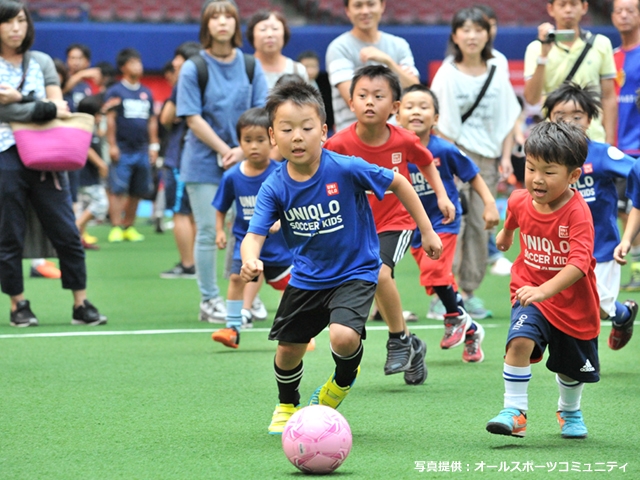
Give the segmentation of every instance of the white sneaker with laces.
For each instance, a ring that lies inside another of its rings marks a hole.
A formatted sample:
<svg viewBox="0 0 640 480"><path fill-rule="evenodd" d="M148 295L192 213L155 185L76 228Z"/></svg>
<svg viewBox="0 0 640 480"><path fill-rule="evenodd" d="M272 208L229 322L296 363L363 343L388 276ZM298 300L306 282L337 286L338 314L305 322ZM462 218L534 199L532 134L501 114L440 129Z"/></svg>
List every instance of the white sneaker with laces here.
<svg viewBox="0 0 640 480"><path fill-rule="evenodd" d="M210 299L200 302L200 309L199 320L204 322L213 323L218 323L222 324L226 323L226 317L227 313L224 299L220 297Z"/></svg>
<svg viewBox="0 0 640 480"><path fill-rule="evenodd" d="M268 313L265 306L257 294L253 301L251 308L251 313L254 320L259 321L263 321L267 319Z"/></svg>
<svg viewBox="0 0 640 480"><path fill-rule="evenodd" d="M494 275L501 276L509 276L511 272L511 267L514 264L505 257L501 257L491 266L490 273Z"/></svg>

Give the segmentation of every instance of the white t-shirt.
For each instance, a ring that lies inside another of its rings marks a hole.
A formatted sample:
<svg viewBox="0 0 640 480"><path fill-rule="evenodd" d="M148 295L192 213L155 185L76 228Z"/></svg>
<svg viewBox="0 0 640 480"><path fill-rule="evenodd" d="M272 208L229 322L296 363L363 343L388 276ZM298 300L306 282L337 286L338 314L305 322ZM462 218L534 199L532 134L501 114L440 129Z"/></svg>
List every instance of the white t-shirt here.
<svg viewBox="0 0 640 480"><path fill-rule="evenodd" d="M419 73L415 66L414 58L407 41L399 37L381 31L380 40L376 43L369 43L359 40L350 32L346 32L336 38L329 44L326 54L326 66L332 90L332 101L335 124L335 130L339 131L356 121L355 115L350 109L349 105L345 102L337 88L338 83L351 82L356 69L365 65L360 58L360 52L364 47L373 46L389 55L398 65L409 67L412 74L419 77ZM367 64L375 64L375 62L367 62Z"/></svg>
<svg viewBox="0 0 640 480"><path fill-rule="evenodd" d="M495 63L497 68L490 85L480 103L466 122L462 123L462 117L474 104L487 78L489 71L482 75L474 77L461 72L453 63L445 62L436 73L431 86L438 99L440 106L440 113L437 127L440 132L467 150L489 158L497 158L501 155L503 142L513 127L521 109L508 77L508 73L491 59L487 62L488 68Z"/></svg>
<svg viewBox="0 0 640 480"><path fill-rule="evenodd" d="M308 75L305 67L301 63L293 61L290 57L286 57L285 69L280 72L271 72L263 71L268 85L269 92L272 89L279 78L286 74L296 74L303 78L307 83L309 80Z"/></svg>

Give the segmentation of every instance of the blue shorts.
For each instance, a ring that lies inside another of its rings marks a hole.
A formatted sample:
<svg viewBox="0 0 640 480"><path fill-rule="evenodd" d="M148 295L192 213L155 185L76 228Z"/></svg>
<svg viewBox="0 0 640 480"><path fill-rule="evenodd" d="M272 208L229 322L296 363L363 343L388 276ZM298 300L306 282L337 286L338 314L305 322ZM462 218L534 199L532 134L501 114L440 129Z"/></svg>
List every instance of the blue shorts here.
<svg viewBox="0 0 640 480"><path fill-rule="evenodd" d="M546 366L551 371L581 382L594 383L599 381L598 336L590 340L580 340L561 331L549 323L537 307L533 304L523 308L518 301L512 308L511 321L507 339L507 346L512 339L520 337L528 338L534 341L536 345L531 355L531 363L536 363L541 361L547 345L549 346L549 355Z"/></svg>
<svg viewBox="0 0 640 480"><path fill-rule="evenodd" d="M163 174L165 193L166 208L176 213L184 215L191 215L192 211L185 183L179 180L179 170L176 168L163 168Z"/></svg>
<svg viewBox="0 0 640 480"><path fill-rule="evenodd" d="M149 161L148 153L146 152L126 153L121 153L119 161L110 165L109 176L109 187L112 194L119 195L128 195L140 198L147 196L153 189L151 173L151 168Z"/></svg>

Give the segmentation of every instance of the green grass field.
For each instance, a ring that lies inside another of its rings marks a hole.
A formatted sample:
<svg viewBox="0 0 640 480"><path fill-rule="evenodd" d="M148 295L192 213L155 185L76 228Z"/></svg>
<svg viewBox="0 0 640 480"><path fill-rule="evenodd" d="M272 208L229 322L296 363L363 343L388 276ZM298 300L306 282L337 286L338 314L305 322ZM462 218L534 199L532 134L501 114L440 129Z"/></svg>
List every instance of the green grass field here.
<svg viewBox="0 0 640 480"><path fill-rule="evenodd" d="M171 233L156 236L149 227L141 227L148 240L138 244L107 245L107 227L93 229L101 239L102 251L88 252L89 298L110 318L106 327L71 327L71 294L61 290L58 280L26 279L26 293L41 324L38 328L20 330L9 327L9 302L3 295L0 303L0 389L0 479L283 479L303 477L282 454L280 439L265 433L278 395L272 369L275 344L267 340L268 322L258 323L253 331L243 331L240 350L233 351L211 341L213 326L197 322L199 296L195 280L163 280L157 275L177 261ZM443 352L438 347L443 325L424 319L429 302L417 282L417 269L409 254L397 269L396 276L405 308L419 313L421 320L411 328L428 343L428 378L423 386L405 386L401 375L383 376L387 332L381 322L369 323L362 372L353 391L340 410L352 426L353 446L350 456L333 477L348 479L406 479L433 476L444 478L639 478L640 412L640 339L633 339L625 349L615 353L605 346L610 327L604 323L600 340L601 382L585 388L582 405L590 437L585 440L561 440L555 417L558 390L553 376L542 363L534 366L529 392L529 426L525 439L490 435L484 425L503 407L502 357L509 318L508 277L487 276L479 293L495 316L485 321L484 363L463 365L461 348ZM318 337L316 350L305 356L305 376L300 389L304 399L328 378L333 368L326 331ZM273 315L279 296L267 286L260 295ZM417 471L415 462L423 462L430 471Z"/></svg>

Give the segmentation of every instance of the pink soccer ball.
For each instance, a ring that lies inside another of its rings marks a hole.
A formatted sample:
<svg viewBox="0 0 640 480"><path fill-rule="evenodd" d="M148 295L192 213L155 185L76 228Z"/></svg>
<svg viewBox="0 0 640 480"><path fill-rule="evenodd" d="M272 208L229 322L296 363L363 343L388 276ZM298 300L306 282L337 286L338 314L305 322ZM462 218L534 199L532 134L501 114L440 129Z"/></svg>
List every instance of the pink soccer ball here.
<svg viewBox="0 0 640 480"><path fill-rule="evenodd" d="M316 474L327 474L332 472L342 464L349 454L352 443L352 436L349 424L343 416L334 409L326 406L318 405L311 405L303 408L295 413L289 420L284 429L282 437L283 450L290 462L302 472Z"/></svg>

